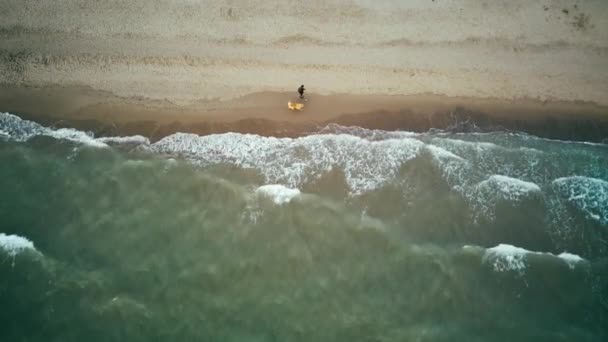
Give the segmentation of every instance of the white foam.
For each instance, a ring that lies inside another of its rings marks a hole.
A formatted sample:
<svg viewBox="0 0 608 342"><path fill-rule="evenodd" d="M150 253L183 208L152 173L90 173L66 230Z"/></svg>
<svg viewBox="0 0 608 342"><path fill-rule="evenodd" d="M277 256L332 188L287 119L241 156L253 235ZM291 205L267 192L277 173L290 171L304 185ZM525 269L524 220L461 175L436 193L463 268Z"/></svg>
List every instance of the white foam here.
<svg viewBox="0 0 608 342"><path fill-rule="evenodd" d="M534 182L528 180L540 172L534 172L539 158L538 152L498 145L490 142L461 140L450 138L441 138L433 137L430 141L433 145L426 146L432 153L434 161L440 169L443 177L451 188L461 194L471 206L474 221L483 216L493 220L495 215L495 206L498 201L505 201L518 202L524 199L541 193L541 187ZM526 180L518 179L525 176ZM517 174L517 178L512 176Z"/></svg>
<svg viewBox="0 0 608 342"><path fill-rule="evenodd" d="M526 178L538 182L542 182L542 175L546 170L538 166L546 157L542 151L520 146L520 142L514 141L508 135L502 134L490 138L500 141L504 146L489 142L460 140L448 138L442 138L432 137L431 143L440 147L467 160L474 165L474 169L481 175L491 175L496 174L519 178ZM467 135L476 135L474 132Z"/></svg>
<svg viewBox="0 0 608 342"><path fill-rule="evenodd" d="M459 161L463 161L465 160L461 157L443 148L433 145L427 145L426 148L432 153L433 157L439 160L448 159L454 159Z"/></svg>
<svg viewBox="0 0 608 342"><path fill-rule="evenodd" d="M415 157L424 143L412 138L391 139L372 141L354 136L342 134L335 135L331 134L312 135L295 139L285 138L264 137L256 135L231 133L203 136L191 134L178 133L166 137L150 146L153 151L172 154L178 154L200 165L210 165L224 163L230 164L243 168L257 168L265 178L265 183L280 184L296 189L305 183L316 179L335 168L342 170L352 194L358 194L376 189L395 177L400 167L409 160Z"/></svg>
<svg viewBox="0 0 608 342"><path fill-rule="evenodd" d="M49 136L54 138L72 141L94 147L108 147L105 143L95 140L92 134L74 129L70 128L51 129L40 125L34 122L28 120L24 120L16 116L9 113L0 113L0 128L9 139L16 141L26 141L35 136Z"/></svg>
<svg viewBox="0 0 608 342"><path fill-rule="evenodd" d="M569 202L573 204L587 217L604 225L608 225L608 182L601 179L579 176L556 178L552 183L553 187Z"/></svg>
<svg viewBox="0 0 608 342"><path fill-rule="evenodd" d="M529 140L534 140L543 141L551 143L555 143L573 145L584 145L602 147L608 147L608 144L603 143L599 143L580 141L563 140L546 138L538 137L526 133L518 132L516 133L511 133L519 138Z"/></svg>
<svg viewBox="0 0 608 342"><path fill-rule="evenodd" d="M467 189L470 185L470 183L474 176L473 169L469 162L465 159L441 147L433 145L426 145L426 149L431 152L433 162L435 163L441 172L443 178L452 189L461 193L466 193Z"/></svg>
<svg viewBox="0 0 608 342"><path fill-rule="evenodd" d="M522 271L525 269L526 265L524 261L524 256L531 252L525 249L506 244L500 244L492 248L486 249L484 256L484 260L491 260L494 270L498 272L511 271Z"/></svg>
<svg viewBox="0 0 608 342"><path fill-rule="evenodd" d="M566 252L563 252L556 256L565 261L571 269L575 267L575 265L581 262L582 262L586 261L581 257L577 255Z"/></svg>
<svg viewBox="0 0 608 342"><path fill-rule="evenodd" d="M389 131L373 129L368 129L357 126L343 126L333 123L331 123L314 133L317 134L335 134L333 135L346 134L372 141L391 139L410 138L422 136L420 133L405 131Z"/></svg>
<svg viewBox="0 0 608 342"><path fill-rule="evenodd" d="M279 184L273 184L269 185L264 185L257 188L256 191L257 194L271 198L276 205L282 205L288 203L293 199L301 194L300 189L291 189Z"/></svg>
<svg viewBox="0 0 608 342"><path fill-rule="evenodd" d="M500 197L513 201L518 201L532 193L540 193L541 189L537 184L501 175L493 175L478 184L478 189L485 189L500 194Z"/></svg>
<svg viewBox="0 0 608 342"><path fill-rule="evenodd" d="M7 235L3 233L0 233L0 248L6 252L9 256L14 257L20 253L29 250L36 251L33 242L23 237L16 235Z"/></svg>
<svg viewBox="0 0 608 342"><path fill-rule="evenodd" d="M102 137L95 139L96 141L107 144L130 144L149 145L150 143L149 139L143 136L139 135L133 135L135 136L113 137Z"/></svg>
<svg viewBox="0 0 608 342"><path fill-rule="evenodd" d="M442 138L440 139L433 139L433 143L440 145L442 147L450 147L457 150L469 150L482 151L499 149L503 149L504 147L490 142L476 141L470 141L457 139L447 138Z"/></svg>
<svg viewBox="0 0 608 342"><path fill-rule="evenodd" d="M460 188L454 188L462 194L473 209L473 220L476 221L482 216L491 220L495 220L495 213L497 204L501 201L507 201L514 204L520 203L525 199L541 197L541 189L537 184L501 175L493 175L476 184L467 185ZM470 179L474 178L470 174L464 175Z"/></svg>
<svg viewBox="0 0 608 342"><path fill-rule="evenodd" d="M27 120L23 120L17 116L9 113L0 113L0 128L4 133L7 136L11 139L17 141L25 141L32 137L32 136L42 134L45 128L38 124Z"/></svg>
<svg viewBox="0 0 608 342"><path fill-rule="evenodd" d="M40 135L50 136L61 140L61 139L83 144L90 146L100 148L104 148L109 146L104 143L96 140L93 135L88 133L69 128L62 128L57 130L47 129Z"/></svg>
<svg viewBox="0 0 608 342"><path fill-rule="evenodd" d="M585 261L586 260L577 255L566 252L557 255L547 252L540 252L530 251L522 248L507 244L500 244L494 247L486 249L483 256L483 260L486 262L491 262L494 270L498 272L515 271L519 273L523 273L526 267L526 261L525 257L528 255L541 255L558 258L567 264L570 269L573 269L577 264ZM471 246L463 246L464 251L465 250L471 249Z"/></svg>

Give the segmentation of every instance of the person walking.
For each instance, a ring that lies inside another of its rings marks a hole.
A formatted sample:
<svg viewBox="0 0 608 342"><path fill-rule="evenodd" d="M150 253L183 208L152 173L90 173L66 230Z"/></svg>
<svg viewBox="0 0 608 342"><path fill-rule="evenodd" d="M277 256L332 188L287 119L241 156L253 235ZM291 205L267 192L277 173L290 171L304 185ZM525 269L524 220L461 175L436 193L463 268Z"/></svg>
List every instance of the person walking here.
<svg viewBox="0 0 608 342"><path fill-rule="evenodd" d="M298 93L301 95L299 96L302 100L304 97L304 93L305 89L304 85L302 85L298 88Z"/></svg>

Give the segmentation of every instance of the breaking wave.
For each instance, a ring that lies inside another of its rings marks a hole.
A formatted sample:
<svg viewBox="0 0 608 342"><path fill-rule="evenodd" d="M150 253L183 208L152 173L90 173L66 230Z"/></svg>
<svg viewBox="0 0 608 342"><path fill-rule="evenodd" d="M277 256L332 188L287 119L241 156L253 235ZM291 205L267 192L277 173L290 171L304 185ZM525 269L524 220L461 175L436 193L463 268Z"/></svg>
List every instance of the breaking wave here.
<svg viewBox="0 0 608 342"><path fill-rule="evenodd" d="M565 177L556 179L552 183L556 191L565 199L572 204L583 213L588 218L600 222L601 224L608 225L608 182L604 180L580 176L574 176L572 177Z"/></svg>
<svg viewBox="0 0 608 342"><path fill-rule="evenodd" d="M515 271L521 274L525 272L527 266L530 261L529 256L539 256L559 260L567 265L569 269L573 269L578 265L585 262L586 260L575 254L564 252L557 255L547 252L539 252L533 251L507 244L499 244L497 246L485 249L480 247L466 246L462 247L466 250L483 249L483 261L491 265L494 271L499 272Z"/></svg>
<svg viewBox="0 0 608 342"><path fill-rule="evenodd" d="M584 218L604 227L608 225L608 151L607 145L574 143L548 140L514 132L473 133L453 133L434 130L426 133L392 132L331 124L310 135L297 138L276 138L249 134L229 133L200 136L195 134L175 133L153 143L143 136L112 137L95 137L90 133L66 128L54 129L5 113L0 115L0 139L23 143L37 136L43 136L95 148L106 148L110 146L130 145L138 147L134 151L143 151L174 162L174 158L182 159L203 168L222 166L229 166L242 171L251 170L260 176L257 193L272 199L277 204L287 203L304 191L323 191L328 187L339 187L343 182L348 197L356 198L390 189L396 189L404 194L396 205L406 209L417 198L424 197L427 190L416 186L431 177L432 183L443 184L466 204L474 223L500 220L499 214L510 215L531 207L544 212L549 232L558 242L580 238L580 229L587 224L571 214L572 209L578 211ZM603 230L587 228L600 236L594 251L607 251ZM369 201L362 209L382 210Z"/></svg>
<svg viewBox="0 0 608 342"><path fill-rule="evenodd" d="M262 196L270 198L275 204L280 205L288 203L293 199L302 193L297 189L291 189L279 184L271 184L269 185L264 185L257 188L256 193Z"/></svg>
<svg viewBox="0 0 608 342"><path fill-rule="evenodd" d="M417 156L418 152L424 145L421 141L408 138L373 141L346 134L332 135L328 134L312 135L297 139L285 138L263 137L255 135L231 133L205 136L179 133L164 138L149 147L155 152L180 155L197 164L203 166L222 163L234 165L241 168L255 168L260 170L264 176L266 183L280 183L292 188L300 187L319 178L324 174L336 169L343 171L352 194L359 194L377 189L396 176L399 169L403 164Z"/></svg>
<svg viewBox="0 0 608 342"><path fill-rule="evenodd" d="M33 242L24 237L16 235L8 235L4 233L0 233L0 250L4 251L8 256L13 257L17 256L17 255L26 251L32 251L37 252L34 246Z"/></svg>

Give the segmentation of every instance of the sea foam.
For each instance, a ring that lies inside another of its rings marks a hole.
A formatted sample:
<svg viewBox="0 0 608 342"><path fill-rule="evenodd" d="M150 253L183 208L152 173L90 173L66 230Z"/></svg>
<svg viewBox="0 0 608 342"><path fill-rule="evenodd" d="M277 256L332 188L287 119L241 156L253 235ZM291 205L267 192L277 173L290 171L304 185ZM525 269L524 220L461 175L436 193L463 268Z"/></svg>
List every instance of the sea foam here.
<svg viewBox="0 0 608 342"><path fill-rule="evenodd" d="M328 134L337 135L344 134L354 136L371 141L376 141L390 139L413 138L419 137L423 134L406 131L389 131L374 129L369 129L356 126L343 126L335 123L331 123L313 133L320 135L324 135Z"/></svg>
<svg viewBox="0 0 608 342"><path fill-rule="evenodd" d="M555 190L584 214L588 218L596 221L604 225L608 225L608 182L601 179L579 176L574 176L555 179L552 183Z"/></svg>
<svg viewBox="0 0 608 342"><path fill-rule="evenodd" d="M51 129L34 122L28 120L24 120L16 116L9 113L0 113L0 128L9 139L16 141L26 141L35 136L49 136L61 140L67 140L95 147L107 147L107 145L102 142L96 141L92 134L74 129L70 128Z"/></svg>
<svg viewBox="0 0 608 342"><path fill-rule="evenodd" d="M480 191L492 192L495 198L498 197L512 201L518 201L534 193L540 193L541 191L540 187L536 184L518 179L501 175L492 175L487 179L479 183L477 186Z"/></svg>
<svg viewBox="0 0 608 342"><path fill-rule="evenodd" d="M431 154L433 161L442 174L442 176L449 186L453 189L459 192L465 192L465 189L473 178L474 174L472 167L467 160L441 147L434 145L427 145L426 148Z"/></svg>
<svg viewBox="0 0 608 342"><path fill-rule="evenodd" d="M515 165L520 158L528 159L527 154L532 154L534 158L538 157L537 152L522 151L518 148L507 147L488 142L458 140L451 138L440 138L434 137L430 140L432 144L426 146L433 156L433 160L441 172L443 177L452 189L462 194L473 207L477 216L483 215L493 219L494 215L493 209L497 201L509 201L514 203L541 193L541 189L539 185L532 181L520 179L520 176L531 175L527 168L534 167L536 161L531 159L531 163L521 163ZM521 172L518 168L522 166L526 169ZM522 157L522 153L527 155Z"/></svg>
<svg viewBox="0 0 608 342"><path fill-rule="evenodd" d="M96 139L96 141L106 144L132 144L145 145L149 145L150 143L149 139L143 136L139 135L133 135L135 136L113 137L101 137Z"/></svg>
<svg viewBox="0 0 608 342"><path fill-rule="evenodd" d="M531 253L528 250L510 245L506 244L500 244L497 246L486 249L484 256L484 260L490 260L495 271L502 272L511 270L522 271L525 267L524 258L526 254Z"/></svg>
<svg viewBox="0 0 608 342"><path fill-rule="evenodd" d="M32 121L22 119L15 115L8 113L0 113L0 137L11 140L21 142L26 141L36 136L48 136L60 140L65 140L93 147L100 148L108 147L108 143L113 144L149 144L149 140L142 136L111 137L95 138L92 133L70 128L60 128L56 129L45 127Z"/></svg>
<svg viewBox="0 0 608 342"><path fill-rule="evenodd" d="M247 134L231 133L203 136L192 134L177 133L166 137L150 146L153 151L180 155L195 163L203 166L223 163L230 164L243 168L254 168L259 170L268 184L282 184L290 188L298 188L302 185L318 178L336 168L343 171L352 194L359 194L377 189L395 176L402 165L416 156L424 143L412 138L391 139L372 141L358 137L344 134L335 135L331 134L312 135L299 138L276 138Z"/></svg>
<svg viewBox="0 0 608 342"><path fill-rule="evenodd" d="M296 189L291 189L279 184L273 184L269 185L265 185L261 186L256 189L256 194L267 197L273 200L274 204L282 205L288 203L293 199L301 194L300 190Z"/></svg>
<svg viewBox="0 0 608 342"><path fill-rule="evenodd" d="M495 271L500 272L511 271L515 271L519 273L523 273L527 265L526 258L529 255L542 255L560 259L567 264L569 268L573 269L577 264L586 261L582 257L567 252L563 252L557 255L547 252L542 252L530 251L522 248L507 244L500 244L494 247L485 249L483 256L483 260L490 263ZM464 246L465 250L471 246Z"/></svg>
<svg viewBox="0 0 608 342"><path fill-rule="evenodd" d="M32 251L36 251L33 242L32 242L26 238L16 235L7 235L3 233L0 233L0 249L4 250L9 256L14 257L19 254L23 252L28 250Z"/></svg>

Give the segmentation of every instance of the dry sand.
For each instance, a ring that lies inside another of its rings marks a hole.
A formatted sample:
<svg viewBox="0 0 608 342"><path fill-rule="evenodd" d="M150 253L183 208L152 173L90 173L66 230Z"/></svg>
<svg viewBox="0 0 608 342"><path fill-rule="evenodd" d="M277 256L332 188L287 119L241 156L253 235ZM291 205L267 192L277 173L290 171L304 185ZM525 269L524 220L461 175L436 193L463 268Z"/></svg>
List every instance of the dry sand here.
<svg viewBox="0 0 608 342"><path fill-rule="evenodd" d="M472 119L483 125L522 129L548 136L554 133L533 127L563 127L563 138L603 139L608 115L608 4L604 1L464 1L211 1L177 0L91 1L80 0L42 1L30 0L2 0L0 7L0 110L43 121L90 126L109 135L111 130L159 135L178 129L203 133L231 130L280 135L296 135L331 121L379 128L423 130L432 127L445 127L457 121ZM290 113L285 106L301 82L312 92L303 113Z"/></svg>

